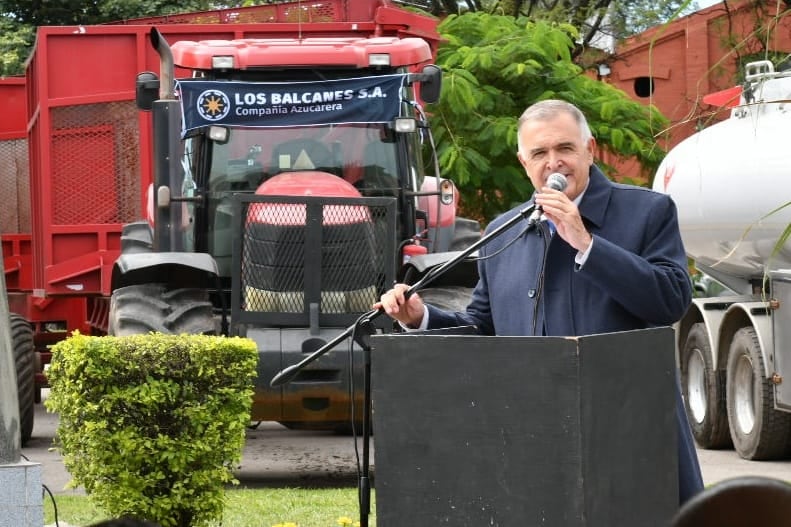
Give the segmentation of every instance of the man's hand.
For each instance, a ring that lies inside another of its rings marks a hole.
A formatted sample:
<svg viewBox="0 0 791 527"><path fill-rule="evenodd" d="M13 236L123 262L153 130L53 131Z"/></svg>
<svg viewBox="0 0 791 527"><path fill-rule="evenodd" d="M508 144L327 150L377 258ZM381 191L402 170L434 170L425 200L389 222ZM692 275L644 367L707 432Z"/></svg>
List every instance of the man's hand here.
<svg viewBox="0 0 791 527"><path fill-rule="evenodd" d="M536 203L541 206L546 216L555 224L556 232L570 245L579 251L585 253L592 241L592 237L584 225L577 206L562 192L545 186L540 193L536 195Z"/></svg>
<svg viewBox="0 0 791 527"><path fill-rule="evenodd" d="M379 302L373 304L373 309L384 309L385 313L407 327L413 328L417 328L421 325L424 314L424 303L416 293L411 295L407 300L404 293L410 288L405 284L396 284L393 288L382 295Z"/></svg>

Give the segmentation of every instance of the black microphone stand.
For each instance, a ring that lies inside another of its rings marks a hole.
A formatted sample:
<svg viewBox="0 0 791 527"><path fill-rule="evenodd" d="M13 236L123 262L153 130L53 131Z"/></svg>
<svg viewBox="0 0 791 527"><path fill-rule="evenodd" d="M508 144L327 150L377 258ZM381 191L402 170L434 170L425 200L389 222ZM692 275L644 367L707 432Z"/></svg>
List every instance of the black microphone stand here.
<svg viewBox="0 0 791 527"><path fill-rule="evenodd" d="M291 382L303 368L323 355L351 336L356 337L362 333L362 337L354 339L364 350L364 398L363 421L363 465L358 488L360 507L360 527L368 527L368 519L370 512L370 480L369 475L370 463L369 456L370 448L371 390L370 375L371 371L370 342L369 338L375 331L372 321L385 312L382 307L364 314L343 332L299 362L285 368L275 375L270 382L270 386L275 387ZM405 292L406 299L458 264L468 256L496 238L523 220L528 220L528 226L533 227L538 224L540 215L532 214L538 210L534 204L529 204L506 222L477 241L440 266L431 270Z"/></svg>

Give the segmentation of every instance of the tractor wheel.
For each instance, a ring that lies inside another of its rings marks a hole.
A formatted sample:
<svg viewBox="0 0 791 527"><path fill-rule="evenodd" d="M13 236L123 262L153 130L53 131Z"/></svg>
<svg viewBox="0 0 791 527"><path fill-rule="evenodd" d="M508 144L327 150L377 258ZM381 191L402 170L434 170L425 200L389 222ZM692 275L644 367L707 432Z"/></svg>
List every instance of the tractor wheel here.
<svg viewBox="0 0 791 527"><path fill-rule="evenodd" d="M754 327L743 327L736 332L730 346L727 369L727 408L731 435L735 449L742 458L750 460L764 460L779 459L787 453L791 428L791 414L774 410L774 386L764 375L764 365L759 342Z"/></svg>
<svg viewBox="0 0 791 527"><path fill-rule="evenodd" d="M695 439L701 447L710 449L731 447L731 439L729 433L725 390L724 375L713 368L713 359L709 340L704 323L696 323L691 327L680 355L681 382L687 416Z"/></svg>
<svg viewBox="0 0 791 527"><path fill-rule="evenodd" d="M423 301L443 310L452 311L465 311L466 307L469 303L471 298L472 288L457 286L447 286L445 287L437 287L433 288L429 287L421 290L418 293Z"/></svg>
<svg viewBox="0 0 791 527"><path fill-rule="evenodd" d="M149 253L153 252L153 231L151 226L147 221L143 220L124 225L121 237L121 254L145 253Z"/></svg>
<svg viewBox="0 0 791 527"><path fill-rule="evenodd" d="M35 368L36 360L32 326L21 316L11 313L10 318L11 339L17 378L17 389L19 409L21 445L25 445L32 436L34 422L35 402Z"/></svg>
<svg viewBox="0 0 791 527"><path fill-rule="evenodd" d="M213 314L212 305L208 298L208 292L201 289L190 288L168 289L162 284L143 284L124 287L114 291L111 298L108 334L118 336L123 336L153 332L169 334L216 334L217 330Z"/></svg>

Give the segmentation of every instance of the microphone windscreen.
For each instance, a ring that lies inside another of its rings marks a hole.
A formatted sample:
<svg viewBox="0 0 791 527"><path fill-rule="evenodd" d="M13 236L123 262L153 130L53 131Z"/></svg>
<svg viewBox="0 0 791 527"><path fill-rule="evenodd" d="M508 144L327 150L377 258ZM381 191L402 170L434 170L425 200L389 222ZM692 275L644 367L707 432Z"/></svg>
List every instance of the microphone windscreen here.
<svg viewBox="0 0 791 527"><path fill-rule="evenodd" d="M566 176L560 173L553 173L549 175L549 176L545 185L555 190L562 191L567 187L567 180Z"/></svg>

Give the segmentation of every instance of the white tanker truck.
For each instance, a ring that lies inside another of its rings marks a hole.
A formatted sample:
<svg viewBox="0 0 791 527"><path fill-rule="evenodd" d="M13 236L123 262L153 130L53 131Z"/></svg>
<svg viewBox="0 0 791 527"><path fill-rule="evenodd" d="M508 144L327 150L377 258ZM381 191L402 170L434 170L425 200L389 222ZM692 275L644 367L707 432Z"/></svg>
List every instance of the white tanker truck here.
<svg viewBox="0 0 791 527"><path fill-rule="evenodd" d="M670 151L658 169L653 188L672 196L678 207L681 232L687 253L699 270L727 287L731 296L696 298L677 328L678 359L687 412L697 443L704 448L726 448L732 445L742 458L754 460L778 459L791 454L791 243L785 241L791 228L791 159L791 72L777 72L768 60L748 64L739 103L732 108L729 118L689 137Z"/></svg>

